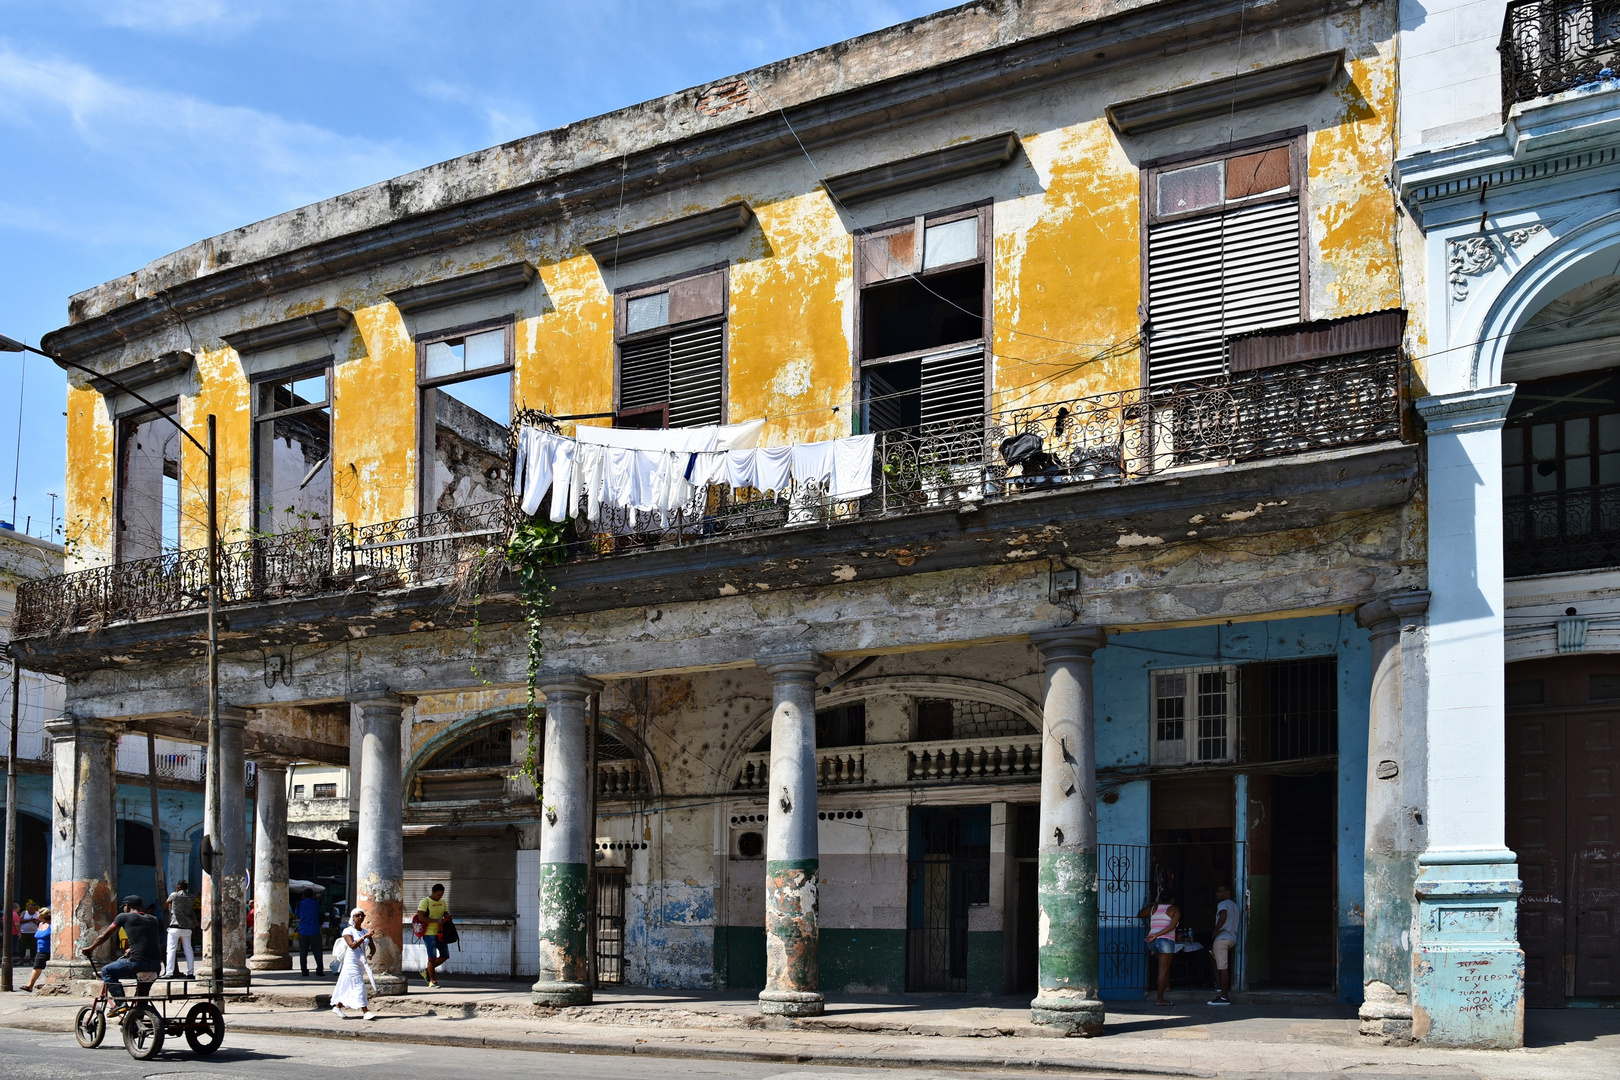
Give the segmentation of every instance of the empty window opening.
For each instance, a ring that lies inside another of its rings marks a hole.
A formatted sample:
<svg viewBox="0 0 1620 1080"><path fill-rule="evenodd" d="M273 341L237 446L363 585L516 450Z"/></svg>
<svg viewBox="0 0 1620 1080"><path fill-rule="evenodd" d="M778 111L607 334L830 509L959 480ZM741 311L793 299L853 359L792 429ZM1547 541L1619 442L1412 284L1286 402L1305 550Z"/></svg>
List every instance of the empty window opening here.
<svg viewBox="0 0 1620 1080"><path fill-rule="evenodd" d="M864 702L854 702L841 707L818 711L816 715L816 745L818 749L865 745L866 721ZM765 734L754 746L752 752L757 753L768 752L771 747L770 733L768 729Z"/></svg>
<svg viewBox="0 0 1620 1080"><path fill-rule="evenodd" d="M261 533L280 533L294 530L324 528L329 524L332 501L332 441L329 362L277 375L256 383L254 397L255 423L255 528Z"/></svg>
<svg viewBox="0 0 1620 1080"><path fill-rule="evenodd" d="M916 738L921 741L941 741L986 738L1019 737L1027 738L1037 731L1028 720L1004 707L984 702L960 699L917 699L916 704Z"/></svg>
<svg viewBox="0 0 1620 1080"><path fill-rule="evenodd" d="M1145 244L1150 385L1157 387L1222 375L1227 371L1227 339L1236 334L1298 322L1302 316L1301 216L1295 142L1191 164L1148 168L1148 225Z"/></svg>
<svg viewBox="0 0 1620 1080"><path fill-rule="evenodd" d="M984 255L988 224L988 207L922 218L873 230L858 239L862 421L866 431L900 431L980 416L984 411L986 388L985 339L987 271Z"/></svg>
<svg viewBox="0 0 1620 1080"><path fill-rule="evenodd" d="M446 511L488 503L502 498L510 488L508 437L512 411L512 387L510 353L511 322L493 327L447 333L420 343L423 459L432 465L423 471L423 512Z"/></svg>
<svg viewBox="0 0 1620 1080"><path fill-rule="evenodd" d="M722 423L724 412L727 273L724 269L704 272L663 284L632 287L621 292L616 302L616 338L618 342L615 426L652 428L702 426Z"/></svg>
<svg viewBox="0 0 1620 1080"><path fill-rule="evenodd" d="M337 798L337 785L334 781L329 783L317 783L313 785L313 797L318 799L327 798Z"/></svg>
<svg viewBox="0 0 1620 1080"><path fill-rule="evenodd" d="M124 561L153 557L180 550L180 434L165 416L173 414L172 407L163 409L163 415L148 412L120 421L117 555Z"/></svg>

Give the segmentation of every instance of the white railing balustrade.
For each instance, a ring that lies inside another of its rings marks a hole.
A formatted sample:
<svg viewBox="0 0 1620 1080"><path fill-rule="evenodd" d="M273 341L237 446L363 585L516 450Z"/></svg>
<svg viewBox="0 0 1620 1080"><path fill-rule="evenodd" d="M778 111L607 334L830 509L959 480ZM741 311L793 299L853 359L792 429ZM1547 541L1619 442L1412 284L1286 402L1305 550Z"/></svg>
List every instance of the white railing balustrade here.
<svg viewBox="0 0 1620 1080"><path fill-rule="evenodd" d="M907 779L911 781L960 782L1017 777L1038 778L1040 770L1040 746L1038 738L990 741L973 740L912 746L908 748Z"/></svg>

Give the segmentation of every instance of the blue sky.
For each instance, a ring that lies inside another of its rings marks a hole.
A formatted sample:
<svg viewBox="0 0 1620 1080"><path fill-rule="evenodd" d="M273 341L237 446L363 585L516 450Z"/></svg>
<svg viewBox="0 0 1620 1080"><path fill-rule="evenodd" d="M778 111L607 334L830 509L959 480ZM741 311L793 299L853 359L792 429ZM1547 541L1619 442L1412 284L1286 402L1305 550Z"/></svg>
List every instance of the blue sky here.
<svg viewBox="0 0 1620 1080"><path fill-rule="evenodd" d="M219 0L0 0L0 332L34 343L64 322L67 297L207 236L444 159L705 82L950 6L937 0L586 0L582 2L298 0L254 4ZM17 524L45 536L52 492L62 492L65 453L62 423L63 375L43 358L28 361L24 394L16 356L0 358L0 518L11 518L12 457L20 441Z"/></svg>

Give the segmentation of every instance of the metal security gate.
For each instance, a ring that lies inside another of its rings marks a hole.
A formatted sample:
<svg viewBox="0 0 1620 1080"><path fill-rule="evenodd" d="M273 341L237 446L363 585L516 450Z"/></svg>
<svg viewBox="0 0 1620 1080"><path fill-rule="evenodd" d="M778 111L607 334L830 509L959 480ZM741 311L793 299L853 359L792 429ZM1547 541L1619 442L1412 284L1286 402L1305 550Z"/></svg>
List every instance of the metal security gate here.
<svg viewBox="0 0 1620 1080"><path fill-rule="evenodd" d="M1233 954L1233 989L1245 988L1244 958L1247 938L1247 856L1245 843L1221 844L1099 845L1099 988L1105 997L1122 998L1147 992L1150 986L1149 956L1145 946L1146 924L1138 915L1164 887L1181 893L1178 868L1205 851L1230 847L1233 898L1239 905L1238 945ZM1192 925L1203 951L1184 955L1183 966L1212 980L1212 965L1208 956L1212 935L1197 928L1213 923L1214 899L1199 890L1197 896L1177 896L1184 926ZM1195 985L1206 985L1203 978Z"/></svg>
<svg viewBox="0 0 1620 1080"><path fill-rule="evenodd" d="M624 978L625 888L626 878L624 873L599 868L596 873L596 933L595 938L596 980L599 985L623 985Z"/></svg>
<svg viewBox="0 0 1620 1080"><path fill-rule="evenodd" d="M989 902L989 806L976 807L929 807L912 809L909 841L907 967L907 989L963 992L968 989L968 906Z"/></svg>

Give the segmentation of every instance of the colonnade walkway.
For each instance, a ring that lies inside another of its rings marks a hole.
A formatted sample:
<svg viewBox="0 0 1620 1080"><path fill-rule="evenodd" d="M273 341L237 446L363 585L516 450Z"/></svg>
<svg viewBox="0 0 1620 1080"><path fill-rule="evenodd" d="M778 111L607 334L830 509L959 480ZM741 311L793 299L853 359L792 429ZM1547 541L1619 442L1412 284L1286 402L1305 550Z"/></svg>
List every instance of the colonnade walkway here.
<svg viewBox="0 0 1620 1080"><path fill-rule="evenodd" d="M437 991L412 982L408 994L377 999L378 1020L337 1019L327 1007L332 977L256 972L250 1002L229 1008L227 1045L250 1046L256 1034L563 1052L852 1066L926 1067L1179 1077L1255 1076L1416 1077L1449 1080L1611 1080L1620 1052L1620 1010L1532 1010L1527 1014L1525 1050L1467 1051L1377 1045L1359 1035L1355 1006L1301 1004L1258 996L1225 1008L1206 1006L1207 992L1182 991L1169 1009L1142 1002L1108 1002L1104 1037L1072 1038L1031 1022L1029 997L970 998L956 994L829 995L824 1016L801 1018L760 1015L756 991L675 991L632 988L599 989L591 1006L535 1008L529 982L447 977ZM80 999L68 994L46 997L0 993L0 1027L67 1032Z"/></svg>

